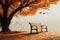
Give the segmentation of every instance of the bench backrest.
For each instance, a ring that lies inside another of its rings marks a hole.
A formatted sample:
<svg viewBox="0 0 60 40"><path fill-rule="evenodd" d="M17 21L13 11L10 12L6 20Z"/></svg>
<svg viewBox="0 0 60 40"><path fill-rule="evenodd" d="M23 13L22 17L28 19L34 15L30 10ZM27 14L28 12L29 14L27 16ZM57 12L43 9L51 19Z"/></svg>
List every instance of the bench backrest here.
<svg viewBox="0 0 60 40"><path fill-rule="evenodd" d="M41 23L30 23L30 25L34 27L35 26L40 27L41 25Z"/></svg>

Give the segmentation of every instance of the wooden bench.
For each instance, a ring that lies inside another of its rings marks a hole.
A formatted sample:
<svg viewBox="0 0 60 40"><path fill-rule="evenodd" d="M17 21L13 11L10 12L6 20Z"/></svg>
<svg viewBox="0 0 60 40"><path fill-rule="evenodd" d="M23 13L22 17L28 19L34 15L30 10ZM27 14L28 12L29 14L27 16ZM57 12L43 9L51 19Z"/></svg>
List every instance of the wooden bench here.
<svg viewBox="0 0 60 40"><path fill-rule="evenodd" d="M41 25L41 23L29 23L31 28L30 34L31 32L32 34L34 29L35 30L37 34L38 32L38 27L41 27L41 31L42 33L44 28L47 33L47 26L45 25Z"/></svg>

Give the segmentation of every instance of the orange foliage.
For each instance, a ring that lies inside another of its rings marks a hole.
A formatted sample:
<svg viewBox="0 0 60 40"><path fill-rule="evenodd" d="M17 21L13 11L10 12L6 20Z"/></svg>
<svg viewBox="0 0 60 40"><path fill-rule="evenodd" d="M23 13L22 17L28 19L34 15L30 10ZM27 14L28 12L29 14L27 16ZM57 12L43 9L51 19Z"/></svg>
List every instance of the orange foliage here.
<svg viewBox="0 0 60 40"><path fill-rule="evenodd" d="M24 8L23 8L20 14L21 15L25 15L23 16L30 15L34 15L36 11L37 10L31 7L26 7Z"/></svg>
<svg viewBox="0 0 60 40"><path fill-rule="evenodd" d="M24 10L22 10L20 15L25 15L23 16L30 15L34 15L37 9L41 8L46 9L47 9L51 6L49 5L53 3L54 4L55 4L59 1L57 0L51 0L53 1L49 0L51 1L47 0L37 0L39 1L35 4L30 5L30 9L24 8L22 9ZM44 12L44 14L45 14L45 13Z"/></svg>
<svg viewBox="0 0 60 40"><path fill-rule="evenodd" d="M34 4L32 4L27 7L26 7L19 11L21 12L18 12L18 16L19 14L23 16L30 15L34 15L37 9L41 8L46 9L48 9L50 6L50 4L55 4L59 1L57 0L39 0ZM14 8L12 9L10 5L8 12L10 16L11 12L15 9ZM19 5L19 1L15 2L14 3L15 7L17 8ZM2 12L2 8L0 6L0 14ZM30 2L31 2L35 0L30 0ZM4 1L3 0L3 2L4 2ZM21 4L21 1L20 2ZM17 14L16 13L16 15L17 15Z"/></svg>
<svg viewBox="0 0 60 40"><path fill-rule="evenodd" d="M0 6L0 14L4 12L3 11L1 5Z"/></svg>
<svg viewBox="0 0 60 40"><path fill-rule="evenodd" d="M59 0L50 0L50 3L56 4Z"/></svg>

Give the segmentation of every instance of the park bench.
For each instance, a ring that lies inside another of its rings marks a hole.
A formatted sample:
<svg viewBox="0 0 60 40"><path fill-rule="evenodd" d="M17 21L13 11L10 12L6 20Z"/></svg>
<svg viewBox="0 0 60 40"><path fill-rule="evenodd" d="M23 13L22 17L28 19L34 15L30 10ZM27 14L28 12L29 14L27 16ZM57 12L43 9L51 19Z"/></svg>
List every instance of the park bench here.
<svg viewBox="0 0 60 40"><path fill-rule="evenodd" d="M47 26L45 25L41 25L41 23L29 23L31 28L30 34L31 32L32 34L34 29L36 32L34 33L38 33L38 29L40 26L41 30L40 28L41 32L43 32L45 28L45 32L47 32Z"/></svg>

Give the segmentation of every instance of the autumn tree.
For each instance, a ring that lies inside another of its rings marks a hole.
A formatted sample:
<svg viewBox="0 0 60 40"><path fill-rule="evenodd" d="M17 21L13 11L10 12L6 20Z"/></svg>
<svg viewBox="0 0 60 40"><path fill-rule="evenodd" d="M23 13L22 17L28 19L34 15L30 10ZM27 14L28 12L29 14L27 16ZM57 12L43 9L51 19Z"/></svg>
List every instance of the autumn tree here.
<svg viewBox="0 0 60 40"><path fill-rule="evenodd" d="M25 16L28 15L34 15L37 9L38 11L39 8L48 9L50 5L51 4L55 4L59 1L57 0L0 0L0 20L2 28L2 31L0 32L10 32L9 25L14 15L16 16L19 15Z"/></svg>

